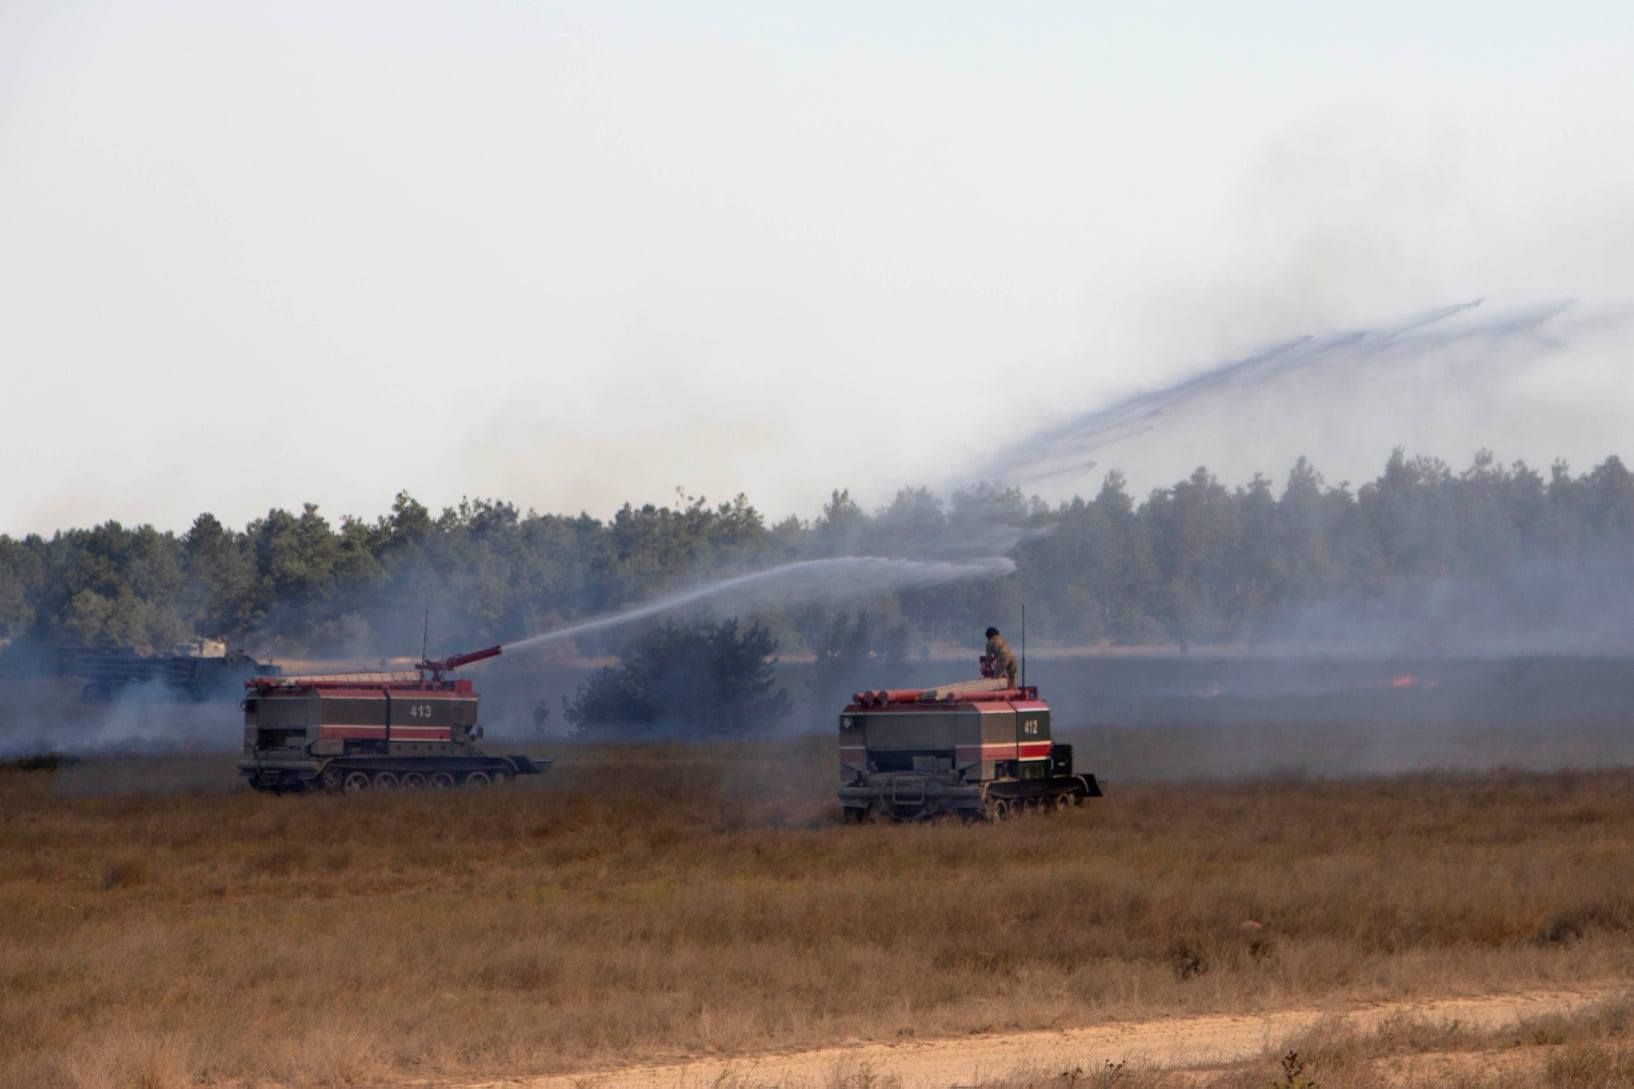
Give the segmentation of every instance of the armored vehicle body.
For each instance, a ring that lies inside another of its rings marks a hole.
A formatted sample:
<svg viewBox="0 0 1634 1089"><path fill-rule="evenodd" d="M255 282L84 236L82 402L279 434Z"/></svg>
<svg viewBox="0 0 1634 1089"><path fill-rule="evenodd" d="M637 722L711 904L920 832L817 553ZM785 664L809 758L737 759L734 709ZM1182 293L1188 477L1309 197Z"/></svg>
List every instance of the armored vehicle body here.
<svg viewBox="0 0 1634 1089"><path fill-rule="evenodd" d="M928 689L868 691L857 693L840 715L839 746L841 781L838 794L847 822L879 817L907 820L946 814L1000 821L1028 809L1068 807L1102 794L1094 775L1074 771L1071 746L1052 741L1049 707L1034 687L1012 687L1001 677Z"/></svg>
<svg viewBox="0 0 1634 1089"><path fill-rule="evenodd" d="M280 668L269 663L260 663L242 652L194 653L192 647L178 647L172 654L148 654L131 647L65 647L58 650L58 674L84 679L79 700L87 704L109 703L129 689L141 688L172 700L205 701L215 699L230 700L240 683L248 678L276 676ZM221 645L196 645L199 650L217 651Z"/></svg>
<svg viewBox="0 0 1634 1089"><path fill-rule="evenodd" d="M428 787L481 786L547 770L550 760L517 755L493 756L479 750L478 697L470 680L444 678L444 672L501 653L497 647L418 665L418 672L262 677L246 682L244 748L239 770L255 789L273 791L316 789L349 791Z"/></svg>

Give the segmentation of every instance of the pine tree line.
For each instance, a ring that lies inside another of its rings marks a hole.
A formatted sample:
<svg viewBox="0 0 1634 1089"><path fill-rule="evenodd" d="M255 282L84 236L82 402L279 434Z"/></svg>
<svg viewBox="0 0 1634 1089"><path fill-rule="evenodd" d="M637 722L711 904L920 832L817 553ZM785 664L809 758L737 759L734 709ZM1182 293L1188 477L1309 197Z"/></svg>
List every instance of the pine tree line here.
<svg viewBox="0 0 1634 1089"><path fill-rule="evenodd" d="M655 596L679 585L799 558L851 554L942 556L1006 548L1019 567L1009 578L877 595L866 602L876 633L970 640L970 631L1015 616L1023 599L1037 639L1190 644L1252 638L1299 608L1409 597L1448 579L1494 587L1536 565L1598 571L1634 586L1634 477L1616 456L1577 476L1559 462L1545 474L1521 463L1505 466L1484 451L1463 471L1397 450L1376 481L1331 485L1303 458L1277 487L1263 476L1230 488L1205 469L1136 501L1119 472L1108 473L1097 494L1051 507L1010 487L964 489L945 501L923 488L908 488L872 514L838 490L815 519L769 522L743 496L719 505L679 493L673 505L624 506L610 519L524 512L501 500L464 501L435 515L404 492L375 522L346 517L334 524L309 503L298 513L275 509L238 531L204 513L182 534L110 523L42 536L0 537L0 639L161 646L204 635L272 654L413 653L428 608L442 647L507 641ZM834 610L802 605L763 617L786 651L819 648L831 635Z"/></svg>

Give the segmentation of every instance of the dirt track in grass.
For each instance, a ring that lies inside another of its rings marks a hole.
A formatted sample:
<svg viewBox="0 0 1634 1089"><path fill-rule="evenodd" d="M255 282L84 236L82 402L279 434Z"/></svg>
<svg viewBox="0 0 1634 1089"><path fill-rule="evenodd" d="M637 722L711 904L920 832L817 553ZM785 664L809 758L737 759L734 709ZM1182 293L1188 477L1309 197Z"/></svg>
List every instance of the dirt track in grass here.
<svg viewBox="0 0 1634 1089"><path fill-rule="evenodd" d="M1062 1031L1035 1031L956 1038L845 1045L793 1052L589 1070L541 1078L517 1078L461 1083L460 1089L672 1089L729 1086L827 1089L833 1086L899 1084L904 1089L939 1089L1007 1083L1026 1070L1069 1084L1072 1070L1081 1070L1088 1085L1111 1064L1125 1063L1143 1070L1176 1069L1204 1074L1269 1054L1282 1043L1319 1025L1350 1033L1370 1033L1394 1017L1434 1024L1455 1024L1469 1031L1491 1031L1549 1014L1570 1014L1619 992L1618 984L1604 982L1574 990L1550 989L1338 1008L1307 1007L1241 1015L1209 1015L1120 1022Z"/></svg>

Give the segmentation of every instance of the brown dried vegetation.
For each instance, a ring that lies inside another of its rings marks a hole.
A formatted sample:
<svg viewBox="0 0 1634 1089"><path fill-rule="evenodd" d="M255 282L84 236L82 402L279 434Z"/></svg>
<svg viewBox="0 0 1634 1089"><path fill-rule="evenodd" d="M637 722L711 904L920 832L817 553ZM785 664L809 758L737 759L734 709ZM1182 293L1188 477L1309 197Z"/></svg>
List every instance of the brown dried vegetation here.
<svg viewBox="0 0 1634 1089"><path fill-rule="evenodd" d="M615 1060L745 1052L841 1041L1063 1026L1122 1017L1634 978L1634 773L1418 775L1343 782L1294 777L1225 784L1110 784L1108 799L1080 810L994 826L839 826L833 817L830 742L820 738L787 746L559 747L557 769L543 782L484 793L274 798L231 789L164 794L84 794L86 768L0 772L0 1086L175 1086L243 1080L338 1086L395 1077L570 1070ZM1579 1086L1591 1068L1618 1085L1628 1055L1601 1039L1557 1045L1548 1085ZM1313 1070L1338 1062L1306 1043Z"/></svg>

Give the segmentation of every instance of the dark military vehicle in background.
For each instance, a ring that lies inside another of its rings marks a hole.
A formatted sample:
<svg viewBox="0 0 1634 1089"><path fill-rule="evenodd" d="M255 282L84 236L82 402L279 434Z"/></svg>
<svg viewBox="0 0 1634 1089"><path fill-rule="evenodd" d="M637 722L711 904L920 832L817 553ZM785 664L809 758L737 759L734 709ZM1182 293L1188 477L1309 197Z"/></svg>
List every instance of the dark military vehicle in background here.
<svg viewBox="0 0 1634 1089"><path fill-rule="evenodd" d="M445 678L444 673L502 653L497 646L471 653L417 663L416 672L257 677L245 682L243 756L238 767L251 786L259 790L281 792L313 789L347 791L484 786L548 770L551 760L517 755L487 755L476 744L483 734L478 721L479 698L470 679Z"/></svg>
<svg viewBox="0 0 1634 1089"><path fill-rule="evenodd" d="M279 666L260 662L241 651L227 651L223 645L202 641L175 647L168 653L150 653L134 647L73 646L57 648L57 675L83 680L79 701L86 704L110 703L130 689L138 688L172 700L206 701L234 697L247 677L278 675Z"/></svg>
<svg viewBox="0 0 1634 1089"><path fill-rule="evenodd" d="M975 819L1002 820L1026 810L1067 808L1102 793L1094 775L1074 771L1071 746L1053 742L1049 706L1032 686L1011 687L1006 679L992 676L992 663L983 659L984 679L925 689L864 691L855 694L839 718L840 786L837 793L848 823L876 817L907 820L952 814Z"/></svg>

